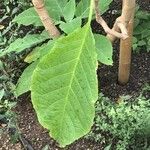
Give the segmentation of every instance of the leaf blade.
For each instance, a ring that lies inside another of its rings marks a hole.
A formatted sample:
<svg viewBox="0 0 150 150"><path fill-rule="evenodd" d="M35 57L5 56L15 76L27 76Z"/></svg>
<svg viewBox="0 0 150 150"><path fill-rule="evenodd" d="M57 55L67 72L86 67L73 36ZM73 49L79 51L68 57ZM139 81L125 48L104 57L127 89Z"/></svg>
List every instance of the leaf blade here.
<svg viewBox="0 0 150 150"><path fill-rule="evenodd" d="M28 25L34 24L32 25L37 26L43 26L43 25L37 13L34 8L35 7L32 7L24 11L20 14L14 18L13 22L17 22L20 26L22 24L27 26ZM67 0L45 0L45 5L49 15L53 20L55 24L56 21L60 21L60 17L63 16L63 9L66 4L67 4Z"/></svg>
<svg viewBox="0 0 150 150"><path fill-rule="evenodd" d="M68 22L70 21L74 18L76 6L75 1L76 0L69 0L69 1L66 5L63 10L63 15L67 23Z"/></svg>
<svg viewBox="0 0 150 150"><path fill-rule="evenodd" d="M80 27L81 27L82 21L80 17L78 17L74 19L69 22L66 23L62 22L59 27L62 29L60 30L62 30L67 34L71 33L72 32L76 29Z"/></svg>
<svg viewBox="0 0 150 150"><path fill-rule="evenodd" d="M47 33L43 32L41 35L35 34L29 34L22 38L19 38L17 39L9 45L9 47L3 52L2 53L0 56L3 56L9 53L14 52L19 53L26 49L31 47L44 41L47 39L49 39L49 35L48 37Z"/></svg>
<svg viewBox="0 0 150 150"><path fill-rule="evenodd" d="M59 40L51 52L51 53L46 56L41 61L38 65L34 73L32 80L32 84L31 88L32 102L35 109L40 123L46 128L50 130L50 135L59 142L62 147L71 143L75 140L86 134L90 129L93 123L94 116L95 112L94 108L94 104L97 99L97 76L96 78L97 58L95 48L94 39L92 33L88 30L89 26L85 26L84 28L76 30L71 34ZM67 44L70 43L70 45Z"/></svg>
<svg viewBox="0 0 150 150"><path fill-rule="evenodd" d="M29 63L33 62L47 54L48 54L50 50L51 50L54 45L55 41L53 40L54 41L50 40L48 43L41 45L43 46L37 47L30 52L26 57L24 60L25 62Z"/></svg>
<svg viewBox="0 0 150 150"><path fill-rule="evenodd" d="M16 90L15 88L15 93L17 97L29 91L30 89L31 83L31 79L33 72L35 69L38 63L37 61L31 64L24 70L17 83Z"/></svg>
<svg viewBox="0 0 150 150"><path fill-rule="evenodd" d="M102 35L96 34L94 35L96 44L97 56L98 61L99 61L104 64L108 65L112 65L113 63L112 57L113 53L113 48L111 42L104 36Z"/></svg>
<svg viewBox="0 0 150 150"><path fill-rule="evenodd" d="M26 25L31 25L32 24L36 26L42 26L42 23L38 15L33 7L30 8L24 11L17 16L13 19L13 22L17 22L19 25L23 25L21 24L28 26Z"/></svg>
<svg viewBox="0 0 150 150"><path fill-rule="evenodd" d="M77 6L76 11L76 16L84 18L87 18L89 13L89 8L90 0L80 0L80 1ZM101 0L99 4L99 6L101 13L102 14L108 10L109 8L109 4L113 1L111 0Z"/></svg>

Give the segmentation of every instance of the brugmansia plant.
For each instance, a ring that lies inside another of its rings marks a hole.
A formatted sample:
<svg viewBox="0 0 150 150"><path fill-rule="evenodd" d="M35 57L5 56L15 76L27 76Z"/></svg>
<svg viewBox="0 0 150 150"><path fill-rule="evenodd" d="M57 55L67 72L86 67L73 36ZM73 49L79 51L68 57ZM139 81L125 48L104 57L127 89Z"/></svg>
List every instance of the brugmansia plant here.
<svg viewBox="0 0 150 150"><path fill-rule="evenodd" d="M117 18L112 29L111 30L101 16L100 12L98 8L98 1L100 0L95 0L95 9L96 19L98 23L102 25L103 28L107 34L107 38L112 42L114 42L117 37L121 39L120 42L120 48L119 63L118 80L120 84L125 84L128 82L130 73L131 57L132 38L133 34L134 15L135 11L135 4L136 6L135 0L123 0L122 5L122 12L121 16ZM122 33L117 33L120 32Z"/></svg>
<svg viewBox="0 0 150 150"><path fill-rule="evenodd" d="M25 69L17 83L16 90L16 95L18 96L30 90L33 106L37 114L40 124L45 128L49 130L51 136L59 143L61 147L65 147L89 132L91 128L95 114L95 110L94 105L98 96L98 84L96 71L98 66L97 60L98 61L107 65L112 65L112 48L111 44L115 39L116 37L121 39L121 46L120 66L123 71L119 71L119 75L124 76L121 72L125 72L124 70L130 67L126 67L130 62L129 58L130 44L129 44L132 36L133 12L135 5L135 0L123 0L123 11L121 16L115 22L113 29L110 29L107 24L101 16L109 7L108 7L112 0L101 0L101 3L98 3L98 0L79 0L77 4L74 0L32 0L34 7L32 7L15 17L13 21L19 23L17 24L40 26L44 25L45 29L40 35L34 34L30 34L21 39L18 39L11 44L1 55L2 56L10 52L14 52L18 53L37 44L42 43L39 47L35 47L32 52L29 53L24 61L31 64ZM92 33L90 25L91 21L94 17L94 13L93 8L95 11L97 22L102 26L107 34L107 37ZM127 81L124 77L118 79L123 83ZM87 24L83 24L82 20L88 18ZM126 51L122 50L126 44ZM64 34L60 34L60 29ZM56 25L59 26L59 31Z"/></svg>

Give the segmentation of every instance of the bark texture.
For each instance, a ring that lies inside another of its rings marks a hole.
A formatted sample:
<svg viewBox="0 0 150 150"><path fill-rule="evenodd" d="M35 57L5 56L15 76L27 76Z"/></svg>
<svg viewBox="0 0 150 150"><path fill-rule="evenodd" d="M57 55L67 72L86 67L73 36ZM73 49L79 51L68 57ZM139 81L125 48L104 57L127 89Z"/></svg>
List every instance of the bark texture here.
<svg viewBox="0 0 150 150"><path fill-rule="evenodd" d="M129 78L131 61L131 54L132 42L133 30L134 14L136 2L135 0L122 0L122 12L121 16L117 18L112 29L109 28L107 24L101 16L98 5L99 0L94 0L95 4L95 9L96 19L98 23L102 26L104 30L107 34L107 38L113 43L116 38L120 38L120 51L119 64L118 79L119 83L124 84L125 84L128 82Z"/></svg>
<svg viewBox="0 0 150 150"><path fill-rule="evenodd" d="M50 37L54 38L58 38L60 36L60 32L59 31L54 24L53 21L49 16L48 12L45 7L44 5L44 1L42 0L32 0L33 6L34 4L35 9L39 16L47 32L49 33Z"/></svg>
<svg viewBox="0 0 150 150"><path fill-rule="evenodd" d="M122 12L121 16L117 18L112 29L112 31L121 32L127 32L127 26L130 21L134 19L134 13L136 4L135 0L121 0L123 1L122 4ZM116 40L117 36L113 35L108 33L107 35L108 39L110 39L111 42L114 42ZM122 26L124 28L119 28ZM126 31L124 30L125 28L126 30Z"/></svg>
<svg viewBox="0 0 150 150"><path fill-rule="evenodd" d="M121 39L120 43L120 47L119 62L118 80L120 84L126 84L128 82L130 74L131 59L132 43L133 26L133 22L132 21L128 23L127 27L129 38L125 39L127 40L123 40Z"/></svg>
<svg viewBox="0 0 150 150"><path fill-rule="evenodd" d="M128 82L130 74L131 58L132 45L133 29L134 21L135 5L135 0L123 0L123 6L121 18L122 22L127 28L128 36L129 36L126 40L120 39L120 48L119 63L118 80L120 84L126 84Z"/></svg>

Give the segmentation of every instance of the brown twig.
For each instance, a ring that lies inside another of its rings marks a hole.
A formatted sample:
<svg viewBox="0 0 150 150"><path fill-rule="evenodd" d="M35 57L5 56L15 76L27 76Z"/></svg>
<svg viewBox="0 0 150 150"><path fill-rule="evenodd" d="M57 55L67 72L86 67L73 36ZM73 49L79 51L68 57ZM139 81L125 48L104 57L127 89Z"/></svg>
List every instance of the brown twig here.
<svg viewBox="0 0 150 150"><path fill-rule="evenodd" d="M95 6L96 21L101 25L106 33L113 36L123 39L127 39L128 37L127 31L125 26L123 26L125 25L120 23L122 22L118 22L119 26L117 27L120 28L121 32L121 33L118 32L114 30L109 28L109 27L105 21L101 16L99 9L98 5L99 6L98 2L99 4L99 0L94 0Z"/></svg>
<svg viewBox="0 0 150 150"><path fill-rule="evenodd" d="M49 16L47 11L44 6L44 1L42 0L32 0L33 6L34 4L35 9L39 16L46 30L52 38L56 38L60 36L60 32L59 31L54 24L53 21Z"/></svg>
<svg viewBox="0 0 150 150"><path fill-rule="evenodd" d="M122 28L127 29L127 27L128 23L132 21L134 17L133 13L134 15L135 5L135 0L123 0L122 8L122 12L121 16L117 18L112 29L113 31L120 32L121 27L118 25L122 24L124 27ZM116 36L111 34L107 34L107 36L110 40L111 42L116 41L114 40L118 37Z"/></svg>

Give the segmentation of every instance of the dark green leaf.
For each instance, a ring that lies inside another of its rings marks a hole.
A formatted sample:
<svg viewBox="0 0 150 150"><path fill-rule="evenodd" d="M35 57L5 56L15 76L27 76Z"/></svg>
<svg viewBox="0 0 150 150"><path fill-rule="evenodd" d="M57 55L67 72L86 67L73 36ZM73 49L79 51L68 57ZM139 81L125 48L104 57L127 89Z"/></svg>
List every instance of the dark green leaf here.
<svg viewBox="0 0 150 150"><path fill-rule="evenodd" d="M37 47L35 49L34 48L32 52L28 54L24 61L28 63L30 63L37 60L38 59L49 53L52 48L54 45L55 41L53 40L52 42L51 39L48 43L41 45L43 46Z"/></svg>
<svg viewBox="0 0 150 150"><path fill-rule="evenodd" d="M24 50L40 43L44 41L50 37L46 34L48 33L43 32L41 35L35 34L29 34L24 37L25 38L20 38L16 39L13 43L11 43L7 49L0 55L2 56L8 54L6 53L14 52L18 53Z"/></svg>
<svg viewBox="0 0 150 150"><path fill-rule="evenodd" d="M112 56L113 50L111 42L104 36L102 35L96 34L94 35L95 39L97 52L97 57L98 61L99 61L104 64L108 65L112 65L113 63Z"/></svg>
<svg viewBox="0 0 150 150"><path fill-rule="evenodd" d="M75 12L76 7L75 0L69 0L69 1L66 5L63 10L63 15L67 23L68 22L69 22L74 18Z"/></svg>
<svg viewBox="0 0 150 150"><path fill-rule="evenodd" d="M15 92L17 97L23 94L24 93L25 93L30 90L31 82L32 75L34 70L35 70L36 67L38 62L37 61L33 63L28 66L23 72L17 83L16 89Z"/></svg>
<svg viewBox="0 0 150 150"><path fill-rule="evenodd" d="M49 129L51 137L58 141L61 146L63 147L71 143L89 132L93 123L94 116L95 112L94 103L96 102L98 94L96 70L97 68L97 55L96 55L94 38L88 24L81 29L80 28L67 36L59 39L56 43L54 47L48 55L44 56L38 65L36 69L33 74L31 90L32 103L37 113L38 118L43 127Z"/></svg>
<svg viewBox="0 0 150 150"><path fill-rule="evenodd" d="M90 0L81 0L78 4L76 10L76 16L84 18L88 17L89 12ZM108 10L109 8L109 4L113 1L111 0L100 0L99 6L101 13L102 14Z"/></svg>
<svg viewBox="0 0 150 150"><path fill-rule="evenodd" d="M77 18L76 18L72 20L71 21L66 23L62 22L60 25L61 30L65 32L67 34L68 34L72 32L76 29L80 27L81 27L81 18L79 17Z"/></svg>
<svg viewBox="0 0 150 150"><path fill-rule="evenodd" d="M143 40L139 41L138 42L138 46L142 46L146 45L146 42Z"/></svg>

